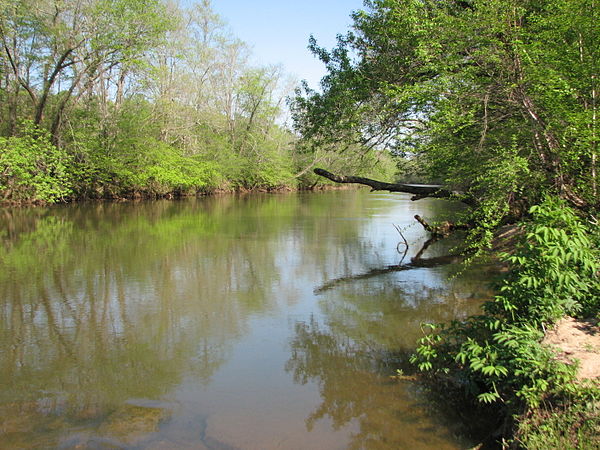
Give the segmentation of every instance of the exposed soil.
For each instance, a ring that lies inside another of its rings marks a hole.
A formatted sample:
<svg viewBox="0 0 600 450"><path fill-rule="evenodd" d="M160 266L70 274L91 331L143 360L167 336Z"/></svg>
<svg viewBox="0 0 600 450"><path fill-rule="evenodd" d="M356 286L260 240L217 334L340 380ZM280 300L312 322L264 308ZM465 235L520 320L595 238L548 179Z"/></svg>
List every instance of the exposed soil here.
<svg viewBox="0 0 600 450"><path fill-rule="evenodd" d="M596 321L588 320L580 320L569 317L560 320L552 330L548 331L542 343L556 348L558 359L567 363L573 363L578 359L579 365L577 376L578 380L589 379L598 379L600 376L600 328Z"/></svg>

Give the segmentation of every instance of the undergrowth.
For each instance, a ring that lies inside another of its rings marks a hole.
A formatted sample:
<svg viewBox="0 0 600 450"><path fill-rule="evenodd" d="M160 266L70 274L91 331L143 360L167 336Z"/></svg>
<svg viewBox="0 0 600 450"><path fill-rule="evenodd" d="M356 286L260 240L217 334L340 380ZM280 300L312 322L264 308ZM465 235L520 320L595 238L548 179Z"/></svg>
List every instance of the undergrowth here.
<svg viewBox="0 0 600 450"><path fill-rule="evenodd" d="M553 404L542 404L538 408L530 410L519 418L514 436L513 445L535 450L554 448L559 449L600 449L600 405L597 391L581 389L575 396L557 401Z"/></svg>
<svg viewBox="0 0 600 450"><path fill-rule="evenodd" d="M525 234L513 253L502 256L511 268L497 286L497 295L482 306L482 314L448 324L428 324L423 327L425 334L411 360L423 374L437 381L443 379L479 402L498 405L507 423L517 424L503 437L514 435L513 445L537 449L535 423L541 422L560 431L558 424L569 420L568 428L576 435L597 432L597 427L584 420L576 420L577 415L589 415L597 421L597 408L583 408L574 399L587 398L590 405L600 399L600 389L596 386L583 387L576 380L576 367L557 360L553 352L541 344L545 330L564 316L595 317L600 309L599 264L595 224L586 224L560 200L548 196L541 204L531 208L529 221L524 224ZM554 444L546 442L546 448L564 448L558 438ZM579 440L591 442L591 435ZM569 419L565 419L563 411L569 411Z"/></svg>

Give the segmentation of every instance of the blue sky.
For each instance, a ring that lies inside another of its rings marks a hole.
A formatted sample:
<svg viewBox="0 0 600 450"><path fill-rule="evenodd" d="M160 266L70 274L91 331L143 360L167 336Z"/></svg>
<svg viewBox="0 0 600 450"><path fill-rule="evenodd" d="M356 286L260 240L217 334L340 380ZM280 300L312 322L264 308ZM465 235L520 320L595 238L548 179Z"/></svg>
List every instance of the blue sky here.
<svg viewBox="0 0 600 450"><path fill-rule="evenodd" d="M306 79L311 87L316 88L320 79L325 73L323 66L307 49L309 35L313 33L320 45L330 49L334 45L337 33L345 33L351 23L350 14L353 10L362 9L363 4L362 0L212 0L212 7L229 25L234 35L251 46L254 62L262 65L275 64L283 64L286 72L300 79Z"/></svg>

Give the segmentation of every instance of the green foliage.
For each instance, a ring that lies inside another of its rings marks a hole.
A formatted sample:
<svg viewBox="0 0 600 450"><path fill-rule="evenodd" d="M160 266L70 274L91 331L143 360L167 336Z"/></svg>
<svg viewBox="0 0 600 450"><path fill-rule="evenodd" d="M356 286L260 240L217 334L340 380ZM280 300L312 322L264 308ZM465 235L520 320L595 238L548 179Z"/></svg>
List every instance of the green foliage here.
<svg viewBox="0 0 600 450"><path fill-rule="evenodd" d="M521 401L533 406L538 405L542 399L565 389L572 389L571 384L574 379L574 368L556 360L552 352L542 347L539 342L542 336L541 332L530 326L518 327L488 316L474 316L463 322L454 322L447 327L439 325L431 328L435 334L425 335L411 360L422 371L439 377L450 378L451 382L479 401L485 403L501 402L516 409Z"/></svg>
<svg viewBox="0 0 600 450"><path fill-rule="evenodd" d="M472 179L471 192L478 200L478 207L467 212L463 220L477 225L470 233L467 239L468 246L477 252L486 247L490 247L494 232L504 220L513 221L519 218L527 201L533 199L536 194L531 188L532 184L531 173L526 159L519 155L518 149L514 146L510 148L501 148L496 150L496 154L486 161L481 163L476 171L471 174Z"/></svg>
<svg viewBox="0 0 600 450"><path fill-rule="evenodd" d="M372 0L365 2L365 11L356 11L352 31L340 37L334 50L326 50L311 39L310 48L325 64L328 72L321 82L322 93L304 86L297 91L292 107L296 128L308 145L344 148L343 143L361 143L364 147L386 148L405 158L421 162L420 179L430 182L438 181L473 198L477 206L466 220L478 226L470 237L472 246L480 248L489 244L491 232L500 222L517 219L547 193L557 194L577 208L599 207L597 165L598 154L597 101L598 90L594 63L598 58L599 29L595 23L593 0L562 1L554 0L538 1Z"/></svg>
<svg viewBox="0 0 600 450"><path fill-rule="evenodd" d="M162 144L157 146L154 151L150 156L152 160L135 178L139 190L149 189L152 193L165 194L169 192L185 193L189 191L198 192L209 186L211 181L215 178L216 173L214 165L200 160L197 158L189 158L179 155L177 151Z"/></svg>
<svg viewBox="0 0 600 450"><path fill-rule="evenodd" d="M152 138L131 139L124 143L120 152L109 154L101 150L87 149L86 153L79 155L84 159L85 163L71 166L73 171L77 170L79 187L86 196L125 196L138 195L161 196L173 193L178 195L199 192L216 185L218 178L217 165L213 162L204 160L199 156L185 156L179 149Z"/></svg>
<svg viewBox="0 0 600 450"><path fill-rule="evenodd" d="M32 122L24 122L19 135L8 138L0 137L0 197L3 201L13 203L54 203L65 199L71 192L72 182L68 169L70 159L64 150L58 148L51 144L48 133L34 126Z"/></svg>
<svg viewBox="0 0 600 450"><path fill-rule="evenodd" d="M520 323L531 323L541 326L547 323L552 323L565 315L582 315L587 318L600 309L600 282L598 275L599 264L597 251L592 244L591 234L573 212L564 203L548 197L545 203L531 207L532 221L525 226L525 239L514 255L505 255L505 259L515 268L507 276L494 303L486 306L485 311L490 314L502 314L510 317L512 321Z"/></svg>
<svg viewBox="0 0 600 450"><path fill-rule="evenodd" d="M3 48L0 57L0 72L3 76L0 86L0 133L9 137L16 133L16 124L22 117L33 117L36 124L49 130L52 143L69 157L68 172L73 198L83 198L179 195L218 189L272 189L297 185L294 174L303 167L296 167L294 136L281 125L283 99L287 93L281 67L253 67L248 64L249 49L243 42L233 37L207 1L186 8L159 0L91 0L82 4L44 0L19 0L11 3L0 3L0 38ZM33 192L21 189L18 201L52 201L50 192L32 198ZM13 201L14 190L4 191L4 201Z"/></svg>
<svg viewBox="0 0 600 450"><path fill-rule="evenodd" d="M524 237L513 255L504 255L512 268L500 283L498 296L483 305L484 315L470 317L465 321L454 321L449 326L435 325L425 335L412 359L421 371L449 378L480 401L485 403L500 402L507 404L515 412L522 403L534 407L553 395L563 395L577 391L574 382L575 368L556 360L553 353L540 344L545 326L568 314L597 312L599 308L600 288L598 255L582 223L564 203L554 198L548 198L541 204L531 208L531 222L526 225Z"/></svg>
<svg viewBox="0 0 600 450"><path fill-rule="evenodd" d="M514 442L521 447L536 450L543 450L551 448L558 449L591 449L600 447L600 413L597 393L584 390L553 407L544 406L520 418L516 432Z"/></svg>

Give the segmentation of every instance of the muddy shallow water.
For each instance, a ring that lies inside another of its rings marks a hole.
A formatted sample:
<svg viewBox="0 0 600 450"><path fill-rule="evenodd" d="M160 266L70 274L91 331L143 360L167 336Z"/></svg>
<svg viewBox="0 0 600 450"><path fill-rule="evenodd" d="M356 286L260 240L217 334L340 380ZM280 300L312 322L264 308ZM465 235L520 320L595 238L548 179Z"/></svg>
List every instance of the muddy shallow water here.
<svg viewBox="0 0 600 450"><path fill-rule="evenodd" d="M489 296L484 272L473 269L455 277L456 267L445 265L386 271L400 262L398 225L410 245L404 263L419 250L427 235L412 217L417 213L432 221L453 213L453 204L431 198L412 203L407 195L336 190L332 192L218 197L186 200L115 204L105 203L0 211L0 448L206 448L211 449L464 448L474 444L464 435L458 421L411 382L391 379L398 367L405 367L424 321L444 321L474 313L483 299ZM429 248L424 257L444 255L457 243L440 241Z"/></svg>

